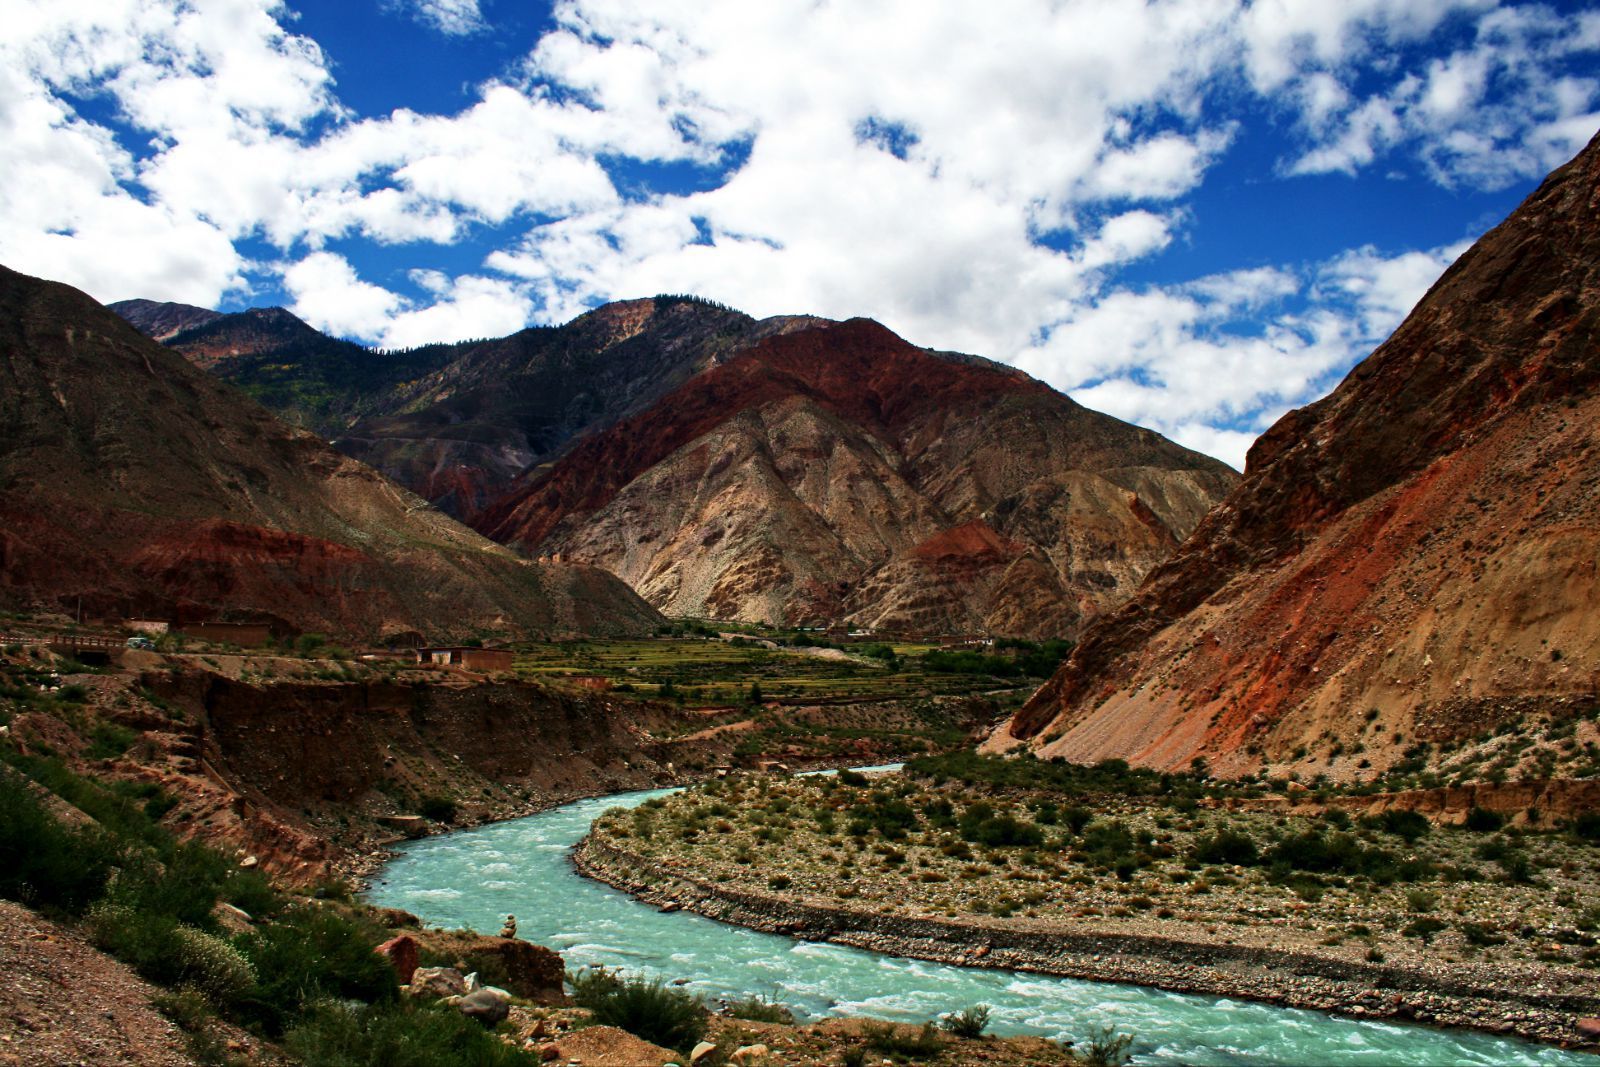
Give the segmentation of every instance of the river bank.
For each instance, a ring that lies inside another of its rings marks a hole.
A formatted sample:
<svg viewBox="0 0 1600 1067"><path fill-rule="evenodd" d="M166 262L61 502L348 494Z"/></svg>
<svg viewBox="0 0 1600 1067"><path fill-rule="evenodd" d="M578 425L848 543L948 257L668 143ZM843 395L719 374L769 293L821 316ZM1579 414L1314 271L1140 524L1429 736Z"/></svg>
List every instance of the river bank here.
<svg viewBox="0 0 1600 1067"><path fill-rule="evenodd" d="M581 873L666 910L687 910L722 922L811 941L834 943L935 962L1154 987L1174 992L1240 999L1369 1019L1393 1019L1518 1037L1568 1048L1600 1050L1600 1042L1577 1032L1576 1020L1600 1014L1600 996L1553 991L1521 974L1512 982L1488 974L1442 973L1425 968L1359 963L1258 946L1165 938L1156 935L1026 927L999 921L961 921L878 912L798 900L701 879L590 836L573 848L572 861Z"/></svg>

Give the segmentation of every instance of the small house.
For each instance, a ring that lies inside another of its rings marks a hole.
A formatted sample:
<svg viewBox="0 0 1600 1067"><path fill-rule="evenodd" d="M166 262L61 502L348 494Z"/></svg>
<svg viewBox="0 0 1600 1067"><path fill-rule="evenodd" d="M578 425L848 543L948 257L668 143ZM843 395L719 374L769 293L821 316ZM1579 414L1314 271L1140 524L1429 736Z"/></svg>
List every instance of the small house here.
<svg viewBox="0 0 1600 1067"><path fill-rule="evenodd" d="M435 666L455 666L477 671L506 671L512 669L516 654L508 649L491 649L472 646L430 646L416 648L414 652L418 663Z"/></svg>

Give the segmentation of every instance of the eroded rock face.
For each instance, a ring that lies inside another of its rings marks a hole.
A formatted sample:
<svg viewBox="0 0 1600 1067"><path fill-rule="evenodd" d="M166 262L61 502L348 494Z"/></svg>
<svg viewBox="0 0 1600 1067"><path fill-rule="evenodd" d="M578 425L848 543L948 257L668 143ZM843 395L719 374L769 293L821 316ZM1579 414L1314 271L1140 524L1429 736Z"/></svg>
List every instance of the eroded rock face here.
<svg viewBox="0 0 1600 1067"><path fill-rule="evenodd" d="M373 471L276 418L135 330L76 289L0 270L0 605L34 610L70 604L92 616L206 619L225 615L279 621L289 630L315 630L365 640L408 629L442 640L481 628L530 634L647 630L660 620L628 587L595 570L530 564L439 513Z"/></svg>
<svg viewBox="0 0 1600 1067"><path fill-rule="evenodd" d="M915 348L872 321L793 323L738 356L698 375L641 413L577 443L557 464L534 471L484 513L479 529L530 554L557 553L617 572L664 612L781 623L841 622L892 630L1062 635L1117 601L1186 534L1235 479L1227 468L1155 435L1085 409L1011 367Z"/></svg>
<svg viewBox="0 0 1600 1067"><path fill-rule="evenodd" d="M1593 142L1451 267L1397 331L1324 400L1284 416L1251 450L1244 480L1127 604L1090 627L1059 674L991 740L990 748L1029 743L1041 754L1090 761L1111 756L1173 769L1205 755L1215 770L1246 771L1375 716L1363 773L1375 773L1395 759L1395 735L1409 743L1463 737L1517 714L1600 690L1600 441L1600 144Z"/></svg>

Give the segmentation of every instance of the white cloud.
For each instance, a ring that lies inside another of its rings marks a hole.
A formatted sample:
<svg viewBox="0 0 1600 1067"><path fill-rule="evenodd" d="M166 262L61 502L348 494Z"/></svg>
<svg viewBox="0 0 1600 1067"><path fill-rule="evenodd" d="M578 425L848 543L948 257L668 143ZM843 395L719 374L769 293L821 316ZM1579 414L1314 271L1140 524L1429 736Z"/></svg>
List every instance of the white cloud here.
<svg viewBox="0 0 1600 1067"><path fill-rule="evenodd" d="M885 0L850 5L794 0L641 6L632 0L559 0L552 29L503 77L479 83L470 104L446 115L404 110L358 119L339 104L327 56L294 28L279 0L15 0L0 45L0 260L113 298L140 295L209 304L256 279L280 279L299 313L320 327L392 346L509 332L531 320L564 320L600 300L663 291L697 291L754 312L874 316L916 342L1011 359L1086 400L1236 460L1250 431L1313 394L1374 342L1437 273L1449 252L1354 249L1319 266L1283 264L1137 291L1118 280L1126 267L1188 238L1189 199L1245 131L1238 113L1271 112L1295 138L1283 172L1350 173L1417 159L1439 184L1490 189L1537 174L1569 155L1600 125L1600 16L1490 0L998 0L985 7ZM362 245L453 244L469 237L490 243L481 270L412 272L417 300L359 276ZM718 177L683 195L614 186L616 163L695 165ZM478 0L393 0L408 14L449 35L486 29ZM248 239L272 245L267 264L251 262L238 249Z"/></svg>
<svg viewBox="0 0 1600 1067"><path fill-rule="evenodd" d="M487 29L477 0L393 0L394 6L407 11L418 21L450 36L462 36L477 33Z"/></svg>
<svg viewBox="0 0 1600 1067"><path fill-rule="evenodd" d="M390 290L360 279L354 267L342 255L318 251L282 268L283 285L293 298L290 310L313 326L331 334L372 340L386 348L407 348L424 344L508 335L525 326L533 310L530 298L512 283L502 279L473 276L450 277L436 270L410 271L410 278L433 297L433 303L419 305Z"/></svg>
<svg viewBox="0 0 1600 1067"><path fill-rule="evenodd" d="M314 327L337 336L374 337L382 334L394 314L402 308L403 302L397 294L359 279L353 266L340 255L319 251L286 268L283 273L283 285L292 297L290 310Z"/></svg>
<svg viewBox="0 0 1600 1067"><path fill-rule="evenodd" d="M1600 31L1595 31L1592 12L1565 18L1543 6L1486 9L1475 21L1470 45L1428 60L1418 68L1395 71L1385 87L1360 99L1350 89L1362 71L1352 63L1358 49L1336 49L1325 59L1330 69L1305 74L1292 96L1301 103L1300 120L1311 144L1288 168L1291 173L1354 172L1401 148L1416 151L1440 185L1494 189L1543 174L1575 153L1600 124L1600 78L1562 74L1562 62L1571 56L1600 53ZM1442 19L1446 4L1421 5L1422 14ZM1462 10L1489 8L1485 3L1457 4ZM1419 12L1413 5L1389 5L1395 11Z"/></svg>

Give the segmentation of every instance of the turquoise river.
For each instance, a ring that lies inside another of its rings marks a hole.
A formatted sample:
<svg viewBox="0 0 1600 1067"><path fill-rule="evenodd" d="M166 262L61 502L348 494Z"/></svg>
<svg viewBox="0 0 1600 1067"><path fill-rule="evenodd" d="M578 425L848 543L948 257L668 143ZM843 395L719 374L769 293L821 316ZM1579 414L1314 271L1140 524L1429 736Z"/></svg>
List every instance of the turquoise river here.
<svg viewBox="0 0 1600 1067"><path fill-rule="evenodd" d="M1600 1066L1600 1058L1474 1033L1342 1018L1239 1001L1169 993L1137 986L1082 981L911 960L736 928L685 912L664 913L575 873L566 855L602 810L633 806L670 791L658 789L580 801L532 816L407 843L375 879L368 898L375 904L407 909L431 924L495 932L508 912L517 915L519 936L561 951L570 968L599 964L687 983L687 987L712 999L759 993L788 1004L804 1016L859 1015L916 1022L981 1002L994 1008L992 1033L1077 1037L1098 1024L1135 1034L1138 1064L1495 1065L1531 1064Z"/></svg>

